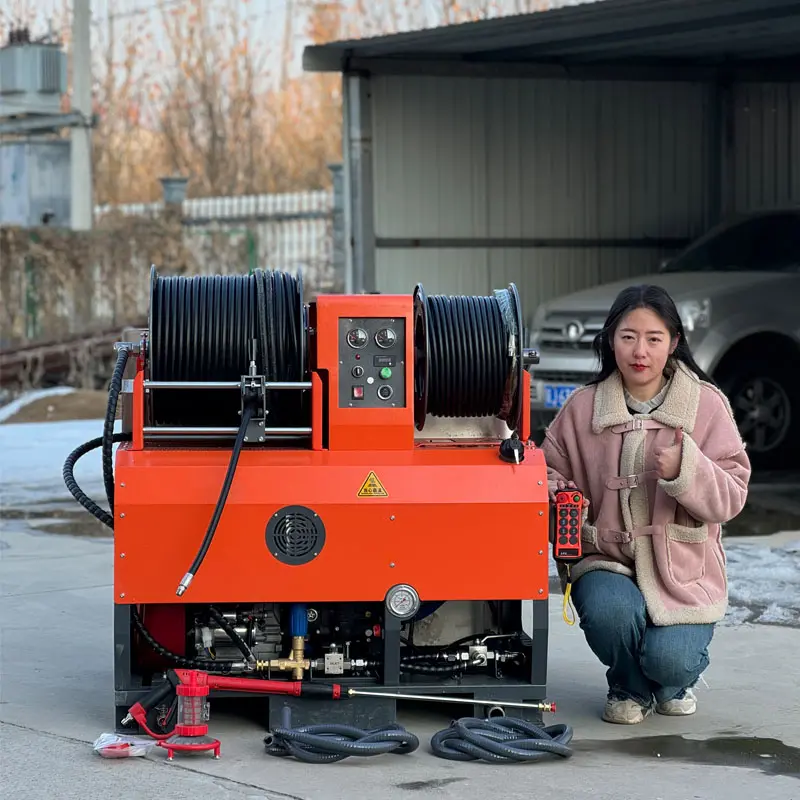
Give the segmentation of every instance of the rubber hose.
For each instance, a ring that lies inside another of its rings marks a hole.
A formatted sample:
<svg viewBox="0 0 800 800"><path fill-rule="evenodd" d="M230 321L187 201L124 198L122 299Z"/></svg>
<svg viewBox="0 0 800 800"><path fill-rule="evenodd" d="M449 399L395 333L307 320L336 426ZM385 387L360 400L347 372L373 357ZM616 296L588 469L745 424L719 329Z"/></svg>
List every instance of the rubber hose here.
<svg viewBox="0 0 800 800"><path fill-rule="evenodd" d="M77 447L66 459L63 468L63 477L67 487L77 502L110 529L114 531L114 518L99 506L81 490L74 477L74 467L78 460L87 453L102 446L105 437L98 437ZM169 650L158 643L145 627L135 606L131 605L132 617L135 627L156 653L172 661L177 665L189 668L195 668L224 673L230 670L225 667L236 662L230 661L216 661L185 658ZM130 441L130 434L124 433L113 434L113 443Z"/></svg>
<svg viewBox="0 0 800 800"><path fill-rule="evenodd" d="M522 719L507 717L495 718L491 720L467 717L453 721L450 727L434 734L431 740L431 749L434 755L444 759L458 761L474 761L481 760L493 763L508 763L531 762L553 755L569 759L574 752L568 746L573 737L573 729L563 724L541 727Z"/></svg>
<svg viewBox="0 0 800 800"><path fill-rule="evenodd" d="M255 657L249 647L236 630L222 614L214 606L209 606L209 613L217 623L235 644L247 661L254 661Z"/></svg>
<svg viewBox="0 0 800 800"><path fill-rule="evenodd" d="M113 530L114 525L112 515L105 511L86 495L80 488L74 476L74 468L80 458L95 449L104 445L106 437L102 436L82 444L73 450L65 460L62 471L62 476L67 488L77 502L102 523ZM131 435L127 433L116 433L111 436L111 444L131 441Z"/></svg>
<svg viewBox="0 0 800 800"><path fill-rule="evenodd" d="M271 730L264 740L267 754L280 757L292 756L305 763L334 763L351 756L366 757L390 753L410 754L419 748L419 738L399 725L393 724L369 730L365 730L349 725L322 724L287 728L279 727Z"/></svg>
<svg viewBox="0 0 800 800"><path fill-rule="evenodd" d="M129 354L129 350L123 348L118 351L117 359L110 383L108 400L104 426L102 452L102 464L105 489L111 515L113 516L115 489L113 471L113 436L118 399L122 386L123 377Z"/></svg>
<svg viewBox="0 0 800 800"><path fill-rule="evenodd" d="M243 408L241 422L233 448L224 480L223 485L205 535L200 547L191 565L186 574L194 577L197 573L204 560L213 539L227 499L243 445L246 432L254 411L253 405L249 403Z"/></svg>
<svg viewBox="0 0 800 800"><path fill-rule="evenodd" d="M238 381L246 373L252 357L252 343L257 342L255 358L259 374L263 374L268 382L302 380L306 370L303 344L304 328L301 278L287 273L257 269L252 275L172 276L159 277L154 271L151 276L150 364L152 381ZM162 389L151 396L153 425L185 426L232 425L240 410L239 395L232 391L208 392L201 389ZM306 422L308 404L303 393L269 391L265 399L275 425L300 426Z"/></svg>
<svg viewBox="0 0 800 800"><path fill-rule="evenodd" d="M495 416L500 414L511 364L508 352L508 335L499 303L495 297L433 295L428 297L427 307L430 354L428 396L428 413L437 417L472 417Z"/></svg>

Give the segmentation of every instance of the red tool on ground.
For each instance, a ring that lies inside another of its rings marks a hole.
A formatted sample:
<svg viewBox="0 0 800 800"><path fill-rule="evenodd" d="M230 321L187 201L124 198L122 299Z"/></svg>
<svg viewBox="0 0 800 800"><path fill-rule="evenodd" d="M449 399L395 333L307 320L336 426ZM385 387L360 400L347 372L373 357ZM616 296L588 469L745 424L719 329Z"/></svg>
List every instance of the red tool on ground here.
<svg viewBox="0 0 800 800"><path fill-rule="evenodd" d="M179 669L169 671L166 680L145 698L130 708L127 715L122 721L123 726L135 720L144 731L168 751L168 760L173 760L174 751L196 752L212 750L218 759L220 752L220 741L208 735L208 696L211 690L224 690L263 694L277 694L298 697L312 697L337 700L342 696L341 686L337 684L322 684L299 681L271 680L218 676L198 670ZM177 721L174 730L166 734L155 733L147 723L147 714L170 695L173 689L177 696Z"/></svg>

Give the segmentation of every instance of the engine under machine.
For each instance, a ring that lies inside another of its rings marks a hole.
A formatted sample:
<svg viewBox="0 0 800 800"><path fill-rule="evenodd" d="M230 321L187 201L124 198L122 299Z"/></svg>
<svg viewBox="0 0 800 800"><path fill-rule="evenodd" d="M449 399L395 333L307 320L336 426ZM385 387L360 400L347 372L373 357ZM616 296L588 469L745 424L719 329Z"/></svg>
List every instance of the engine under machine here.
<svg viewBox="0 0 800 800"><path fill-rule="evenodd" d="M115 703L117 720L174 666L246 676L369 687L386 693L449 695L502 702L545 700L548 622L548 492L544 456L530 441L530 366L537 354L522 349L522 310L515 285L485 296L428 296L420 284L410 295L321 295L305 303L301 277L279 272L218 276L162 276L151 273L149 324L137 341L119 343L103 443L105 483L114 530L114 600ZM289 704L297 725L337 718L368 727L395 719L395 698L357 697L332 705L322 700L280 696L269 699L271 721ZM121 406L122 432L110 435L118 402Z"/></svg>

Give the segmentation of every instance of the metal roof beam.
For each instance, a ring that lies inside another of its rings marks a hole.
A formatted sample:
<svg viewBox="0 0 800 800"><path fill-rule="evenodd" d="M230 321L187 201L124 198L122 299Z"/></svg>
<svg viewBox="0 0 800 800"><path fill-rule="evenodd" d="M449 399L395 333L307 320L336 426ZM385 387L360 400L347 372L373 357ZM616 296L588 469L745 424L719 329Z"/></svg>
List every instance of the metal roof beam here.
<svg viewBox="0 0 800 800"><path fill-rule="evenodd" d="M593 53L606 57L617 50L633 46L639 51L646 50L648 45L672 41L680 41L682 37L693 38L697 43L698 52L702 54L703 42L723 36L747 38L753 27L769 23L776 32L788 36L793 29L797 29L800 6L795 3L788 7L755 10L721 15L700 21L691 19L642 27L630 30L620 30L591 36L577 36L568 40L552 40L548 43L515 47L505 47L498 50L486 49L475 56L479 60L494 60L499 53L517 60L527 52L533 51L537 57L564 56Z"/></svg>
<svg viewBox="0 0 800 800"><path fill-rule="evenodd" d="M766 66L758 62L751 65L710 65L706 66L676 62L664 63L641 61L613 63L584 63L580 64L548 62L485 62L479 63L457 59L356 58L347 59L343 69L346 74L385 75L413 75L435 77L451 77L497 79L564 79L582 81L681 82L709 82L723 81L760 82L793 82L798 80L798 67L796 63L782 63Z"/></svg>

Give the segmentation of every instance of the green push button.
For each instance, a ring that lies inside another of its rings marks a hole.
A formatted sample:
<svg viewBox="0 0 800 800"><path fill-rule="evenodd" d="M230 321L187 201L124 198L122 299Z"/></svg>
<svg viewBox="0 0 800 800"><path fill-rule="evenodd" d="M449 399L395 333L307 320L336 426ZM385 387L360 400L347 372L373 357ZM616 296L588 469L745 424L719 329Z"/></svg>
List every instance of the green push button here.
<svg viewBox="0 0 800 800"><path fill-rule="evenodd" d="M387 379L391 378L392 373L390 368L388 367L383 367L380 371L380 377L383 379Z"/></svg>

